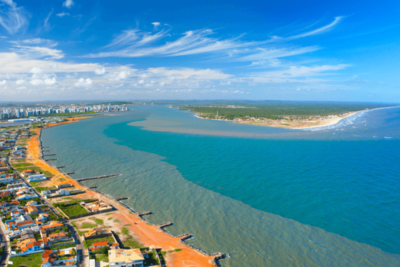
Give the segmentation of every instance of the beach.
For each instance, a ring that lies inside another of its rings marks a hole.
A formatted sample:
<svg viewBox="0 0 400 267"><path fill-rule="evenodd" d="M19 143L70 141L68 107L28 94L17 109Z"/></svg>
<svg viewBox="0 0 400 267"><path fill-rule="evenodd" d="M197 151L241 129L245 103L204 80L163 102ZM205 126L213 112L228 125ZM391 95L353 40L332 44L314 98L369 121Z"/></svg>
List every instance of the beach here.
<svg viewBox="0 0 400 267"><path fill-rule="evenodd" d="M308 129L317 127L321 127L334 125L338 123L342 120L352 116L362 111L358 111L356 112L352 112L343 116L334 116L330 118L318 120L313 120L305 121L307 120L289 121L271 120L267 122L261 121L260 122L256 121L234 121L235 123L252 125L261 126L273 127L289 129ZM202 119L206 119L200 116L200 114L195 114L195 117ZM226 119L210 119L212 120L231 121Z"/></svg>
<svg viewBox="0 0 400 267"><path fill-rule="evenodd" d="M29 138L27 145L27 151L26 162L31 163L53 174L53 178L46 182L46 186L52 186L64 183L69 183L74 185L76 189L81 189L85 191L84 195L83 193L73 197L84 199L91 198L97 198L113 206L117 210L112 212L112 216L121 220L121 226L123 225L131 231L137 241L148 247L152 246L167 251L181 250L179 252L171 253L167 253L166 258L168 266L217 266L214 260L215 256L211 256L200 253L185 243L181 241L181 238L175 237L161 230L156 226L149 223L141 218L119 202L98 192L91 190L77 181L65 174L42 159L40 139L39 138L41 129L32 129L37 134ZM85 118L71 119L70 121L56 124L51 124L47 127L52 127L64 124L73 123ZM95 215L100 218L106 215Z"/></svg>

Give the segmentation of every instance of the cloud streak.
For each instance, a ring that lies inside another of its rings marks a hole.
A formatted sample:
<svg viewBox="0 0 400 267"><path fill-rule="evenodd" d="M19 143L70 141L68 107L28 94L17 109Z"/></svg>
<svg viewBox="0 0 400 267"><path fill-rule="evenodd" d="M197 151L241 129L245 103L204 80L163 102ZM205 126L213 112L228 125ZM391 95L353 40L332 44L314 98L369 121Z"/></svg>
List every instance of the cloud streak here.
<svg viewBox="0 0 400 267"><path fill-rule="evenodd" d="M27 15L23 8L19 7L11 0L0 0L0 23L10 34L14 34L16 33L24 26L28 23Z"/></svg>
<svg viewBox="0 0 400 267"><path fill-rule="evenodd" d="M292 40L306 37L316 35L321 34L333 29L336 25L340 23L340 22L343 18L343 16L337 16L339 17L335 17L334 21L329 24L314 30L300 34L292 36L286 38L286 40Z"/></svg>

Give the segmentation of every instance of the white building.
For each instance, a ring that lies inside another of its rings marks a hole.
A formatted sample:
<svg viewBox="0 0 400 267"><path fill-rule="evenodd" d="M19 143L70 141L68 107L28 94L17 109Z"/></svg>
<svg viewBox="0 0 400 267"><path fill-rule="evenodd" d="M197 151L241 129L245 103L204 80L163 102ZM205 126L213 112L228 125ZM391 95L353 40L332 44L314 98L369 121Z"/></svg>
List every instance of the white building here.
<svg viewBox="0 0 400 267"><path fill-rule="evenodd" d="M109 266L112 267L144 267L143 263L144 261L144 257L140 249L112 249L110 250L109 251Z"/></svg>
<svg viewBox="0 0 400 267"><path fill-rule="evenodd" d="M47 180L47 177L43 174L38 174L34 175L30 175L28 178L28 181L31 182L36 181L40 181Z"/></svg>

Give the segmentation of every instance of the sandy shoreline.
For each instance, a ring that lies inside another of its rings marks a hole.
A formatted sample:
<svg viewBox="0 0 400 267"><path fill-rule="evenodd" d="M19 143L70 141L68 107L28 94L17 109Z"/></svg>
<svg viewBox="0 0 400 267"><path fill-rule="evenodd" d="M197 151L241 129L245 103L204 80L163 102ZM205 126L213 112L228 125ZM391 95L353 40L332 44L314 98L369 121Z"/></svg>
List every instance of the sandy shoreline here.
<svg viewBox="0 0 400 267"><path fill-rule="evenodd" d="M352 112L345 116L326 119L315 121L293 121L295 122L287 121L283 123L281 122L266 122L268 123L263 122L247 121L237 122L232 120L222 119L208 119L200 117L199 112L194 115L196 118L209 120L228 121L236 123L243 124L261 126L281 128L290 129L308 129L317 128L321 127L334 125L338 123L344 119L366 110L360 110L362 111Z"/></svg>
<svg viewBox="0 0 400 267"><path fill-rule="evenodd" d="M137 240L146 246L152 246L163 249L165 251L180 249L182 251L171 253L167 253L166 256L167 265L180 267L189 266L216 266L214 262L215 256L208 256L200 253L181 241L179 237L174 237L162 231L157 226L152 225L141 219L138 215L133 213L119 202L100 193L89 189L85 186L68 176L42 159L39 136L40 136L40 129L33 129L38 134L31 137L27 143L27 152L26 161L40 167L45 170L55 175L45 186L50 186L65 183L71 183L78 189L86 191L84 194L80 194L72 197L85 199L86 198L97 198L115 207L117 210L113 212L113 216L122 220L121 225L125 225L134 235ZM80 118L71 120L67 122L49 125L49 127L70 123L84 119ZM104 214L100 214L93 217L104 216Z"/></svg>

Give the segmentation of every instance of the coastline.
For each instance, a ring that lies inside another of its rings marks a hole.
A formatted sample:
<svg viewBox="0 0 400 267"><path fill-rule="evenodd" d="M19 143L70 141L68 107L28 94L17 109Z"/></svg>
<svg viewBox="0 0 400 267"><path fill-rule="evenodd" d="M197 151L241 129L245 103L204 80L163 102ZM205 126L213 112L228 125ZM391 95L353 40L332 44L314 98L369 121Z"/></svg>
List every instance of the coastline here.
<svg viewBox="0 0 400 267"><path fill-rule="evenodd" d="M258 126L271 127L289 129L309 129L322 127L329 126L337 124L344 119L355 115L361 112L368 111L366 110L360 110L346 115L346 116L330 118L317 121L304 121L300 122L300 125L295 123L289 124L290 122L281 123L279 122L266 123L258 122L246 122L248 121L237 122L232 120L222 119L211 119L203 118L199 116L201 114L197 113L194 116L197 118L202 119L209 120L228 121L241 124L253 125ZM311 125L310 126L311 123L315 123Z"/></svg>
<svg viewBox="0 0 400 267"><path fill-rule="evenodd" d="M192 238L193 236L189 234L174 236L168 232L160 225L154 225L150 223L138 213L134 213L133 209L128 206L124 203L118 201L113 197L87 187L66 174L50 163L46 162L42 157L41 137L41 129L33 129L37 134L32 136L27 143L27 152L26 161L40 167L45 170L55 175L48 183L48 185L58 185L64 183L72 183L77 189L81 189L86 192L72 197L82 199L90 197L99 199L113 206L116 210L112 212L114 217L121 219L120 227L124 226L134 233L135 237L138 241L146 246L153 246L161 248L165 251L177 249L182 250L176 253L168 253L166 257L167 264L170 266L187 266L188 261L194 266L220 266L218 261L226 256L221 253L210 254L185 242L185 240ZM66 122L50 124L46 127L52 127L64 124L73 123L86 118L75 118ZM102 219L106 214L101 214L94 216Z"/></svg>

